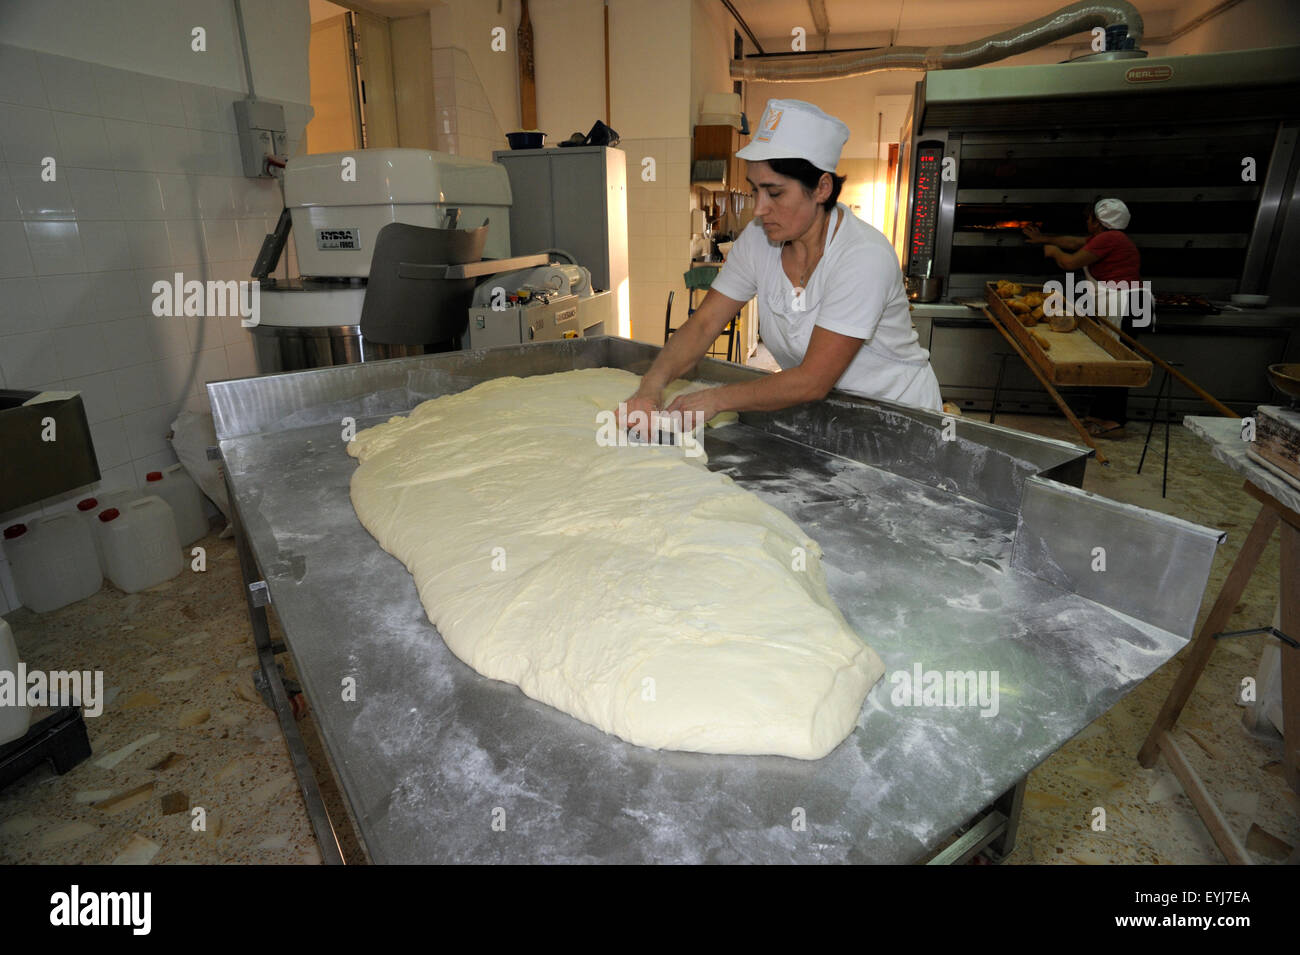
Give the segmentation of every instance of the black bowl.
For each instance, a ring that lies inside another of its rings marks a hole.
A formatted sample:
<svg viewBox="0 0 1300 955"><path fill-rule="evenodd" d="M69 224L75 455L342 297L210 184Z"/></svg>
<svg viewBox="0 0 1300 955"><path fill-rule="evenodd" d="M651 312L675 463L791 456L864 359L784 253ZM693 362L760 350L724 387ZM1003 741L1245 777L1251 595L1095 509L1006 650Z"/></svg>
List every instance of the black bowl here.
<svg viewBox="0 0 1300 955"><path fill-rule="evenodd" d="M509 132L506 136L512 150L542 148L544 145L546 133L531 131Z"/></svg>

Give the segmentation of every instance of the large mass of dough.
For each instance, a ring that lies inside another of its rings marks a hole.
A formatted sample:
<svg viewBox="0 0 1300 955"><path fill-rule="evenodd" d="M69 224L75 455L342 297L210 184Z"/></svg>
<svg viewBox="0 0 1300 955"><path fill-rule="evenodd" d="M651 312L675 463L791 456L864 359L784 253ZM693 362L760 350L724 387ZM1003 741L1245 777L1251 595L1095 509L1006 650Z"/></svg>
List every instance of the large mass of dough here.
<svg viewBox="0 0 1300 955"><path fill-rule="evenodd" d="M647 747L734 754L777 754L814 760L827 754L853 730L865 696L884 671L879 657L850 630L827 592L817 544L783 514L677 447L603 446L597 441L597 413L614 408L637 387L637 376L615 369L591 369L534 377L493 379L464 392L423 402L410 413L359 433L347 448L361 462L351 481L351 497L360 522L411 571L427 614L455 655L484 676L516 684L528 695L628 741Z"/></svg>

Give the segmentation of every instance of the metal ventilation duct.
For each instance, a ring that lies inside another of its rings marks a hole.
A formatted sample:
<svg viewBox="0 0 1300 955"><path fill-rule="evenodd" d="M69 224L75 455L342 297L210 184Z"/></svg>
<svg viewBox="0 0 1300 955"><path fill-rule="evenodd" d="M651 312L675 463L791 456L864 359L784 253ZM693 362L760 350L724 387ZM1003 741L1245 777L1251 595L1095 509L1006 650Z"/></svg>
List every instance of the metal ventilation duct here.
<svg viewBox="0 0 1300 955"><path fill-rule="evenodd" d="M934 47L894 46L874 50L754 57L731 61L732 79L777 82L806 82L836 79L892 70L924 71L969 68L1000 60L1097 27L1107 29L1107 51L1137 47L1143 37L1143 19L1136 7L1123 0L1108 2L1088 2L1071 4L1030 22L968 43Z"/></svg>

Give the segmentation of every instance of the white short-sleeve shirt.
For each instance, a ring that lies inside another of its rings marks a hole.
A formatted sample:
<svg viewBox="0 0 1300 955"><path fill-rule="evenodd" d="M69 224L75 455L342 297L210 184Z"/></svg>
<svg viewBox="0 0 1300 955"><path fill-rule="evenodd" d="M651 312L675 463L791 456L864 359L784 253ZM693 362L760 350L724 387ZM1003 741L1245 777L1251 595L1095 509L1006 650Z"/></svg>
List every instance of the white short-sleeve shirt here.
<svg viewBox="0 0 1300 955"><path fill-rule="evenodd" d="M757 297L761 337L783 370L801 364L815 326L865 341L835 387L848 392L939 411L942 407L938 382L911 322L901 270L891 244L877 229L857 218L842 203L827 217L829 243L801 295L793 286L781 265L781 243L768 241L757 219L741 232L711 287L741 302Z"/></svg>

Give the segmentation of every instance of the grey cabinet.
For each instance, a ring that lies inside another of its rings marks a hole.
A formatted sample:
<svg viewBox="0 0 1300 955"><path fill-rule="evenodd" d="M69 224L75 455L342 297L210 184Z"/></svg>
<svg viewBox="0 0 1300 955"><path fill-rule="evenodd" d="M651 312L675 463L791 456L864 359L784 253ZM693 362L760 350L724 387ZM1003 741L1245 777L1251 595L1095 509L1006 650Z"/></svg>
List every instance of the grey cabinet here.
<svg viewBox="0 0 1300 955"><path fill-rule="evenodd" d="M510 246L512 255L530 254L549 248L564 249L591 272L593 287L618 291L628 278L626 160L623 150L606 147L574 147L525 150L503 150L494 152L492 157L506 168L513 194L510 215Z"/></svg>

